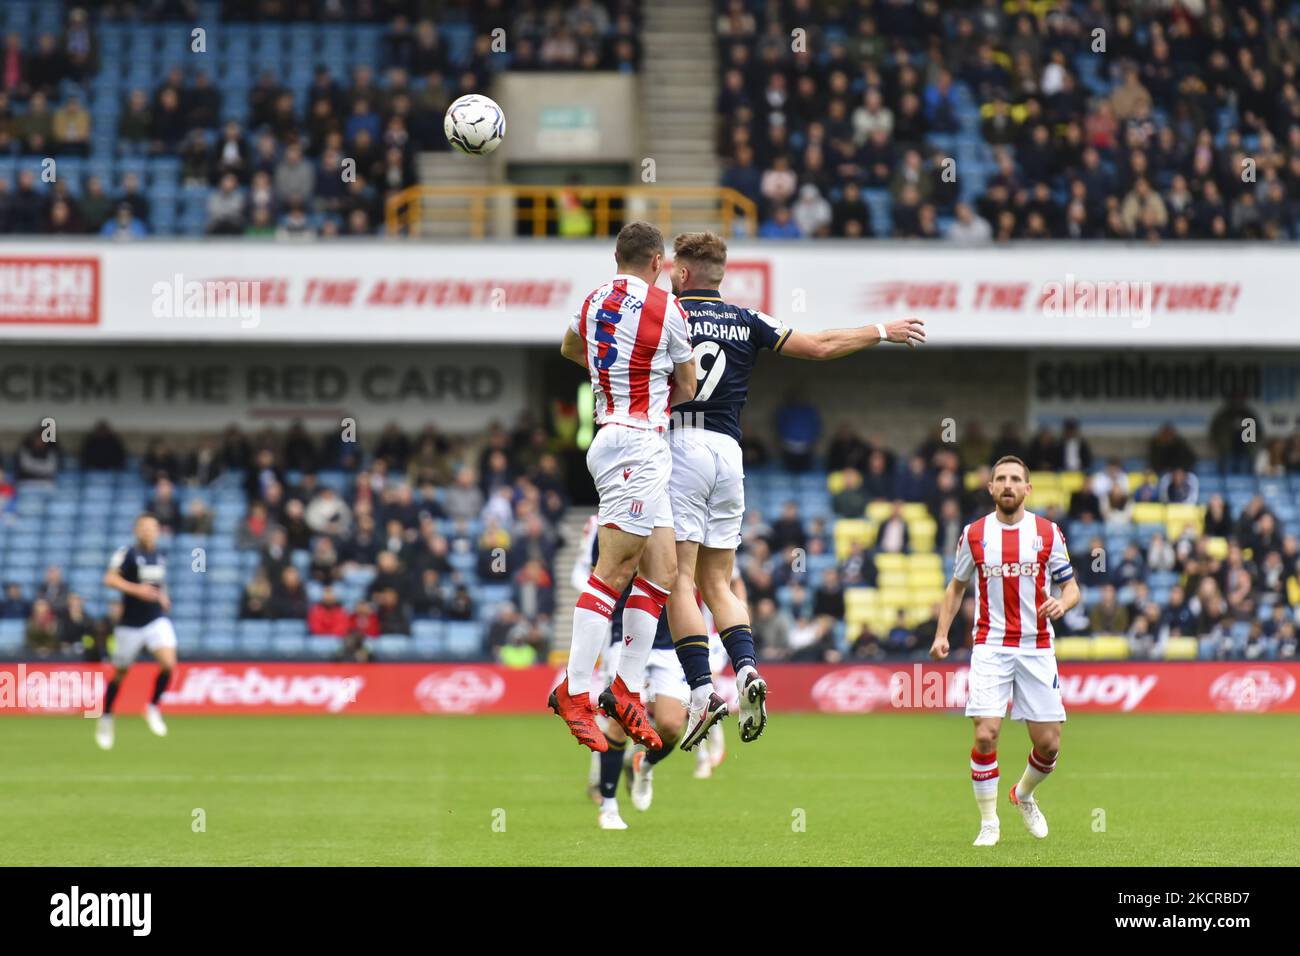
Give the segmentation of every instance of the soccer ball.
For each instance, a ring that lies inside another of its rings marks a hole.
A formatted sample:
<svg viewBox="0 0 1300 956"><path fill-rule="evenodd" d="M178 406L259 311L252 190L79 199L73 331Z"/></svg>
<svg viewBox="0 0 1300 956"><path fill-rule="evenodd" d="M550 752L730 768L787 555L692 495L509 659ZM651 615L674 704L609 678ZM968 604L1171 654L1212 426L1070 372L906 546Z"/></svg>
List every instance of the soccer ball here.
<svg viewBox="0 0 1300 956"><path fill-rule="evenodd" d="M488 97L478 94L467 94L454 101L447 110L444 121L444 132L450 144L456 149L464 153L474 155L486 155L496 149L504 138L506 126L504 114L498 104Z"/></svg>

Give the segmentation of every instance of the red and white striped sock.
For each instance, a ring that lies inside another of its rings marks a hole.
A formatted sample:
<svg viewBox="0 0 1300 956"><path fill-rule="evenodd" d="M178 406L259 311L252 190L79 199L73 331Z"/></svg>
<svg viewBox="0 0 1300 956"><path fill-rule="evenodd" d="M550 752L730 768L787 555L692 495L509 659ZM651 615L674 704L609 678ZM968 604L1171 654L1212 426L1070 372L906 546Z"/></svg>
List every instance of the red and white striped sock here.
<svg viewBox="0 0 1300 956"><path fill-rule="evenodd" d="M973 748L970 756L971 776L975 798L980 811L982 824L998 825L997 808L997 798L999 779L999 772L996 751L983 755Z"/></svg>
<svg viewBox="0 0 1300 956"><path fill-rule="evenodd" d="M646 663L652 648L660 617L670 593L638 575L634 579L631 593L626 603L623 615L624 646L619 660L618 673L631 693L640 693L643 685Z"/></svg>
<svg viewBox="0 0 1300 956"><path fill-rule="evenodd" d="M1020 780L1016 785L1016 794L1019 799L1031 799L1035 788L1054 770L1056 763L1055 757L1049 760L1031 748L1025 771Z"/></svg>
<svg viewBox="0 0 1300 956"><path fill-rule="evenodd" d="M573 696L590 692L593 673L601 652L609 641L613 609L619 598L619 593L592 573L577 600L573 617L572 636L567 672L569 693Z"/></svg>

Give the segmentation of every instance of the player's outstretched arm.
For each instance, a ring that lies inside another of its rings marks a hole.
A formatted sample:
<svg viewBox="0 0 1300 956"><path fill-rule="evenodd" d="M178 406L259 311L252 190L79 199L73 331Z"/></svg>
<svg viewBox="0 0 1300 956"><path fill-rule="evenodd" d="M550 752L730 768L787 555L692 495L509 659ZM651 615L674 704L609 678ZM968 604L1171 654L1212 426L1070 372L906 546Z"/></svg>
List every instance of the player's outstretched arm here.
<svg viewBox="0 0 1300 956"><path fill-rule="evenodd" d="M1039 608L1039 616L1046 616L1053 620L1059 620L1063 615L1077 604L1081 598L1081 593L1076 580L1072 578L1063 583L1061 590L1061 594L1059 598L1048 597Z"/></svg>
<svg viewBox="0 0 1300 956"><path fill-rule="evenodd" d="M948 632L963 600L967 584L955 578L948 583L938 618L936 632L929 655L936 660L943 660L948 656L949 650Z"/></svg>
<svg viewBox="0 0 1300 956"><path fill-rule="evenodd" d="M781 354L797 358L822 361L839 358L873 346L883 341L905 344L914 348L926 342L924 322L916 318L906 318L887 323L868 325L856 328L830 330L814 333L794 331L780 350Z"/></svg>
<svg viewBox="0 0 1300 956"><path fill-rule="evenodd" d="M561 349L562 356L585 368L587 367L586 344L582 338L570 328L566 330Z"/></svg>

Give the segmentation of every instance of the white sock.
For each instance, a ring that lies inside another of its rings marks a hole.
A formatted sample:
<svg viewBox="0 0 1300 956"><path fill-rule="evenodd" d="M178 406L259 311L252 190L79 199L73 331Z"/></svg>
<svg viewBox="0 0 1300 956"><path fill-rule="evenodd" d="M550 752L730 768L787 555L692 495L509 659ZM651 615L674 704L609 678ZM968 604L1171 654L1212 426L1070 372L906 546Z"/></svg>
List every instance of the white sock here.
<svg viewBox="0 0 1300 956"><path fill-rule="evenodd" d="M593 673L601 652L609 640L613 607L620 597L616 592L592 573L577 600L574 613L572 637L567 672L569 694L575 696L590 692Z"/></svg>
<svg viewBox="0 0 1300 956"><path fill-rule="evenodd" d="M618 674L630 692L639 694L644 684L646 663L653 645L660 617L669 596L668 592L638 575L635 579L623 613L624 646L619 661Z"/></svg>
<svg viewBox="0 0 1300 956"><path fill-rule="evenodd" d="M1055 769L1056 759L1054 758L1049 762L1045 761L1035 750L1031 749L1026 768L1021 779L1015 787L1018 799L1025 800L1031 800L1035 789Z"/></svg>
<svg viewBox="0 0 1300 956"><path fill-rule="evenodd" d="M997 803L999 775L996 751L985 756L972 748L971 755L971 773L974 795L981 814L981 824L998 827Z"/></svg>
<svg viewBox="0 0 1300 956"><path fill-rule="evenodd" d="M698 708L706 706L714 690L712 682L691 689L691 697L690 706L694 708Z"/></svg>
<svg viewBox="0 0 1300 956"><path fill-rule="evenodd" d="M611 812L617 814L619 809L618 805L618 801L616 797L610 797L608 798L603 798L601 803L600 810L602 813Z"/></svg>
<svg viewBox="0 0 1300 956"><path fill-rule="evenodd" d="M756 668L751 665L744 665L736 674L736 683L738 690L743 692L744 686L749 674L753 673L757 673Z"/></svg>

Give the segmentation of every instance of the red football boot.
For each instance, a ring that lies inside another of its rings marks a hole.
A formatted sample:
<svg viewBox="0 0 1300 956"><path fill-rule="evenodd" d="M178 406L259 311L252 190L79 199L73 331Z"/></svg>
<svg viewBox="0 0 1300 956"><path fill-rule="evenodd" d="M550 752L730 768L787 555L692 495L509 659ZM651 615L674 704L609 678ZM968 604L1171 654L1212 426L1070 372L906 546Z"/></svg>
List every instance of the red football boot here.
<svg viewBox="0 0 1300 956"><path fill-rule="evenodd" d="M595 752L602 753L608 751L608 740L595 722L596 711L590 702L589 694L584 693L576 697L569 695L567 676L551 693L548 700L549 707L568 724L571 732L578 742Z"/></svg>
<svg viewBox="0 0 1300 956"><path fill-rule="evenodd" d="M644 746L649 750L658 750L662 748L662 740L651 725L639 695L630 692L621 677L617 677L611 686L600 695L599 700L600 705L605 714L619 723L633 741Z"/></svg>

